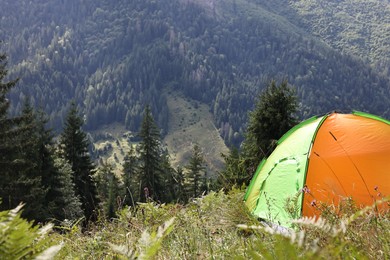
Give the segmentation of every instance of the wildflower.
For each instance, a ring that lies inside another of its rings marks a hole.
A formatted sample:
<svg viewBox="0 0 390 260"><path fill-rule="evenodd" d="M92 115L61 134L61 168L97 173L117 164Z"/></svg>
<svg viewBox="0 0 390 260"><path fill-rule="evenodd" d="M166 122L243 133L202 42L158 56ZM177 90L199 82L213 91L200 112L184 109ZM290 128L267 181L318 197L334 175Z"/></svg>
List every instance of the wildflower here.
<svg viewBox="0 0 390 260"><path fill-rule="evenodd" d="M314 200L311 202L311 206L316 207L316 200Z"/></svg>
<svg viewBox="0 0 390 260"><path fill-rule="evenodd" d="M149 190L146 186L144 189L145 198L148 199L149 199Z"/></svg>
<svg viewBox="0 0 390 260"><path fill-rule="evenodd" d="M305 185L302 189L303 192L306 193L310 193L310 189Z"/></svg>

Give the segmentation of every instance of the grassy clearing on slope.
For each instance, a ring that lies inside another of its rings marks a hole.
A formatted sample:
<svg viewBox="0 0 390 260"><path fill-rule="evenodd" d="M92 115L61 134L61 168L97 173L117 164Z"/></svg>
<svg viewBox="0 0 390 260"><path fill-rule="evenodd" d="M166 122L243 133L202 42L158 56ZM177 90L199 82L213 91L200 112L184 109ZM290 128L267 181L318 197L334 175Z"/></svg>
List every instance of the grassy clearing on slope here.
<svg viewBox="0 0 390 260"><path fill-rule="evenodd" d="M389 214L377 214L374 209L357 210L351 201L345 204L341 213L335 214L331 207L323 208L325 215L319 220L302 219L298 221L296 230L288 233L280 234L274 229L263 226L249 214L242 201L244 193L238 189L227 194L220 192L213 192L184 206L179 204L159 205L152 203L140 204L137 209L124 209L119 212L119 217L110 221L102 220L88 232L82 234L76 225L66 234L52 234L52 240L66 242L56 259L133 259L137 257L141 259L284 259L350 259L388 259L390 255L389 243L390 233Z"/></svg>
<svg viewBox="0 0 390 260"><path fill-rule="evenodd" d="M91 133L94 139L94 144L95 153L100 159L112 166L114 171L118 176L122 174L122 170L125 156L127 155L130 149L131 142L129 142L129 138L132 134L120 123L114 123L109 125L106 125L95 131Z"/></svg>
<svg viewBox="0 0 390 260"><path fill-rule="evenodd" d="M207 164L208 171L214 173L223 167L223 160L219 153L228 153L228 149L220 136L218 131L214 125L212 115L209 111L209 107L206 105L190 99L187 99L177 93L172 93L167 96L167 103L169 110L169 128L167 136L164 138L163 142L167 145L172 161L173 166L183 166L187 164L192 154L193 145L197 144L201 147Z"/></svg>
<svg viewBox="0 0 390 260"><path fill-rule="evenodd" d="M171 92L167 97L167 101L169 110L169 126L168 133L162 141L167 147L171 158L171 162L174 167L187 165L192 154L193 145L197 144L201 147L207 166L208 172L213 174L218 171L223 167L223 160L220 153L228 154L228 150L213 122L213 118L208 106L187 98L175 92ZM118 123L114 123L102 127L95 131L91 132L94 142L95 154L105 162L113 166L114 172L120 176L125 157L129 151L131 143L128 138L138 133L132 133L125 129L124 125Z"/></svg>

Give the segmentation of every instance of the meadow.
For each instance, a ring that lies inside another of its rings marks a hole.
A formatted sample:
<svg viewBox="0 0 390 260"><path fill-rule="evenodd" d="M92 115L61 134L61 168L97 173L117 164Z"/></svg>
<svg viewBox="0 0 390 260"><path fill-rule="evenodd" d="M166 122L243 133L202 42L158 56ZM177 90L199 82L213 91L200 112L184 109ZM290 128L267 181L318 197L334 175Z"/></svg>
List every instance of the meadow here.
<svg viewBox="0 0 390 260"><path fill-rule="evenodd" d="M79 223L65 223L61 226L36 226L20 218L20 209L4 212L0 214L0 255L2 259L95 259L390 259L390 231L389 212L378 212L376 205L368 208L359 209L348 199L337 208L323 205L321 218L316 220L304 218L294 221L295 228L291 230L276 228L258 221L247 210L243 202L244 190L234 189L229 192L212 192L185 205L175 204L158 204L151 202L140 204L135 208L126 208L118 210L117 217L110 220L102 218L84 230ZM379 203L388 203L385 198Z"/></svg>

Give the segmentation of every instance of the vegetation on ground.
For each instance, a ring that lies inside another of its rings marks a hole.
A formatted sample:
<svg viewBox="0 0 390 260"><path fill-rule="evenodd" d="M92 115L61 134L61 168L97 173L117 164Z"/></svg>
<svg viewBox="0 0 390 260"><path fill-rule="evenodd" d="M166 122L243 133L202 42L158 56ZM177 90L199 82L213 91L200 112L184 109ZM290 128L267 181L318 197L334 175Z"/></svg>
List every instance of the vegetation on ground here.
<svg viewBox="0 0 390 260"><path fill-rule="evenodd" d="M44 235L44 241L51 241L40 247L40 251L51 246L59 245L55 259L354 259L389 259L390 255L390 216L389 212L377 212L374 206L360 210L348 199L338 208L322 206L322 217L316 220L304 218L295 221L295 229L288 230L266 224L255 219L249 213L242 202L244 192L239 189L234 189L227 193L223 191L214 192L196 199L184 206L180 204L158 204L154 202L142 203L135 207L127 207L118 211L117 217L108 220L102 217L84 233L77 222L55 227L63 231ZM8 224L15 232L15 223L9 224L8 220L0 218L1 227ZM38 237L36 233L22 233L18 232L20 237ZM4 242L0 242L0 252L7 248L11 250ZM33 244L33 249L39 245ZM31 254L24 259L30 259ZM16 243L10 247L17 247Z"/></svg>

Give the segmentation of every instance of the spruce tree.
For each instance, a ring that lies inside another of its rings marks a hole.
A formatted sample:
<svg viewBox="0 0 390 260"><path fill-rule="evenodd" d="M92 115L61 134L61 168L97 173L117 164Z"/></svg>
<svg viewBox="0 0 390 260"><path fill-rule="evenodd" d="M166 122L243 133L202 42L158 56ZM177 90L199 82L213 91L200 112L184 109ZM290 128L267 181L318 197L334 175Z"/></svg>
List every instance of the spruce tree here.
<svg viewBox="0 0 390 260"><path fill-rule="evenodd" d="M63 189L62 185L65 185L57 181L61 176L62 172L55 166L55 160L53 135L52 130L47 128L46 126L49 120L47 116L42 109L33 112L34 116L34 126L36 139L34 145L37 158L35 165L35 170L40 177L41 175L41 180L42 188L45 189L45 196L44 201L46 217L51 219L58 218L57 212L62 211L66 204L62 204L56 207L50 207L53 205L53 201L57 200L64 195L62 193L52 192L56 189Z"/></svg>
<svg viewBox="0 0 390 260"><path fill-rule="evenodd" d="M47 190L45 200L45 204L48 218L52 221L54 220L60 222L66 219L72 221L82 217L83 213L81 209L81 203L79 198L76 194L75 185L72 180L73 172L69 163L64 159L59 156L58 150L55 149L52 130L46 128L48 117L41 108L36 112L35 121L35 126L38 138L37 146L37 150L39 157L37 170L39 170L41 174L43 187Z"/></svg>
<svg viewBox="0 0 390 260"><path fill-rule="evenodd" d="M7 64L7 59L5 53L0 53L0 200L2 201L0 204L0 210L4 210L14 208L21 202L19 196L21 192L17 183L19 179L19 172L25 168L25 164L20 157L21 144L18 139L21 130L19 126L20 119L16 118L10 118L8 114L9 105L10 105L7 95L11 89L15 86L18 80L13 80L4 82L8 72L6 68Z"/></svg>
<svg viewBox="0 0 390 260"><path fill-rule="evenodd" d="M124 205L135 206L135 201L140 201L139 184L140 183L138 171L139 171L139 160L136 155L136 152L133 146L131 145L129 153L126 156L124 160L123 171L123 184L124 182L123 188L122 195Z"/></svg>
<svg viewBox="0 0 390 260"><path fill-rule="evenodd" d="M120 194L119 187L119 181L116 175L114 174L112 165L104 161L101 166L99 166L96 179L98 190L100 200L102 203L102 208L107 218L111 219L116 216L116 211L119 205L117 205L117 199Z"/></svg>
<svg viewBox="0 0 390 260"><path fill-rule="evenodd" d="M139 157L140 159L139 176L140 183L138 192L142 202L144 202L150 199L160 202L163 197L163 183L162 154L159 130L150 111L150 107L146 106L144 113L144 115L139 134L141 140L139 146Z"/></svg>
<svg viewBox="0 0 390 260"><path fill-rule="evenodd" d="M298 122L295 116L298 106L295 90L288 85L287 81L283 81L279 86L274 80L269 82L269 83L265 89L260 95L253 111L249 115L249 121L245 135L245 139L243 143L242 155L245 161L247 172L253 173L258 165L262 158L267 156L272 152L275 147L277 140Z"/></svg>
<svg viewBox="0 0 390 260"><path fill-rule="evenodd" d="M190 159L189 163L186 168L188 170L187 177L188 184L187 188L189 197L197 197L201 195L204 190L201 188L204 187L205 182L204 178L206 178L205 173L205 162L201 149L198 145L194 145L192 155Z"/></svg>
<svg viewBox="0 0 390 260"><path fill-rule="evenodd" d="M184 169L181 167L179 166L174 170L173 175L174 183L173 187L174 191L174 199L179 203L184 203L188 201L188 197L185 188L185 176Z"/></svg>
<svg viewBox="0 0 390 260"><path fill-rule="evenodd" d="M60 143L63 156L72 166L73 175L73 179L76 189L76 193L80 198L84 215L87 221L92 220L96 220L97 215L95 211L96 208L99 203L98 201L96 187L93 178L95 172L95 168L88 152L89 142L86 133L82 130L83 120L79 114L76 104L73 101L69 110L67 116L64 128L60 138Z"/></svg>
<svg viewBox="0 0 390 260"><path fill-rule="evenodd" d="M29 186L24 185L24 194L30 194L26 199L25 213L27 217L32 218L38 221L52 220L61 221L65 219L74 220L82 216L81 205L79 198L75 195L75 186L72 180L72 171L69 164L63 159L56 157L53 145L53 135L50 129L45 128L49 118L45 114L42 110L34 111L27 98L21 116L21 126L24 130L20 136L21 142L27 145L21 154L31 167L24 170L24 176L27 178Z"/></svg>
<svg viewBox="0 0 390 260"><path fill-rule="evenodd" d="M74 221L82 217L84 213L82 210L82 204L80 200L79 196L76 195L75 186L73 179L73 173L71 165L64 159L58 156L54 160L54 166L56 170L56 174L51 177L51 181L50 188L48 192L48 197L47 202L49 206L50 214L51 218L55 220L60 222L66 220Z"/></svg>
<svg viewBox="0 0 390 260"><path fill-rule="evenodd" d="M29 219L33 219L37 221L43 221L48 217L46 200L47 188L43 185L44 171L50 170L46 162L48 154L44 147L46 144L40 131L37 115L27 98L25 102L20 119L21 119L19 126L21 130L18 136L19 141L22 145L20 146L19 157L24 163L25 167L18 172L17 189L15 195L26 204L22 215Z"/></svg>
<svg viewBox="0 0 390 260"><path fill-rule="evenodd" d="M242 158L238 149L234 147L230 149L228 156L224 154L221 155L224 160L225 166L222 171L218 173L217 184L218 188L223 188L228 191L232 189L233 186L237 186L240 187L248 181L248 174L246 174L246 170L244 162Z"/></svg>
<svg viewBox="0 0 390 260"><path fill-rule="evenodd" d="M161 200L165 202L170 202L176 199L174 187L175 185L175 181L174 177L175 175L175 171L172 166L171 167L169 153L167 149L162 149L161 160L161 175L163 187L163 194Z"/></svg>

